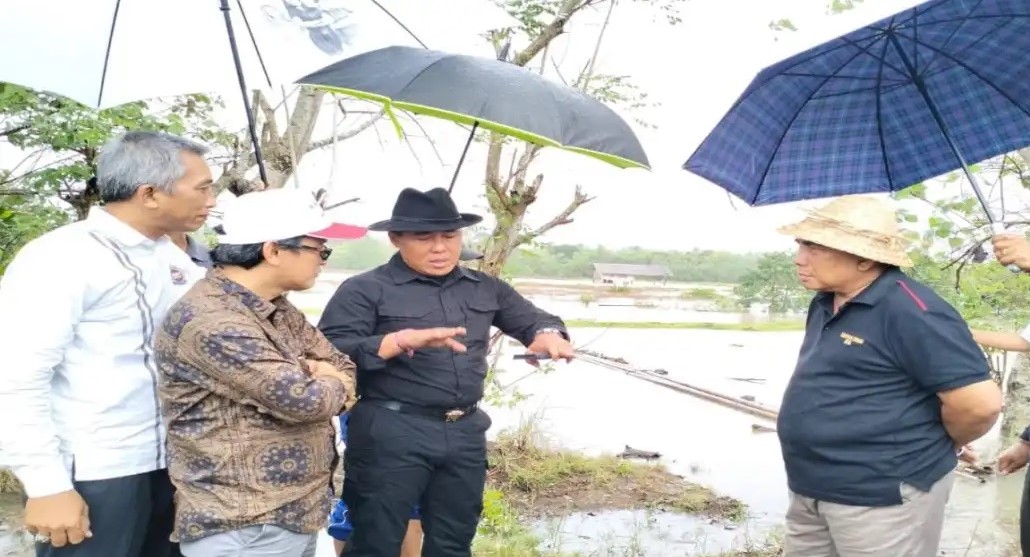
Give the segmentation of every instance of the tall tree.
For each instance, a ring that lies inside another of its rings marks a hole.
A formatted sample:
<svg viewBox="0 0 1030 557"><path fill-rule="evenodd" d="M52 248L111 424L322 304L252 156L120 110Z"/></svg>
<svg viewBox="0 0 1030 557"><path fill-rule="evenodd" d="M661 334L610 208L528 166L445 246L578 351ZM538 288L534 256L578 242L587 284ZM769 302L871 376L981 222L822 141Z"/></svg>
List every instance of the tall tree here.
<svg viewBox="0 0 1030 557"><path fill-rule="evenodd" d="M756 302L768 303L770 313L782 313L805 310L813 296L798 281L792 254L780 252L762 255L755 268L744 275L735 290L735 294L744 309Z"/></svg>
<svg viewBox="0 0 1030 557"><path fill-rule="evenodd" d="M305 155L330 146L335 142L348 139L371 127L383 115L382 111L372 113L347 111L343 101L323 90L301 85L296 91L295 98L290 108L288 99L284 99L277 109L263 93L255 90L252 102L259 140L269 182L266 187L281 188L294 173ZM216 189L227 188L237 194L264 187L255 173L257 162L249 135L240 132L231 144L230 154L222 165L222 173L216 184ZM343 113L345 120L353 120L344 130L333 130L331 136L318 138L313 137L317 120L327 105Z"/></svg>
<svg viewBox="0 0 1030 557"><path fill-rule="evenodd" d="M524 224L527 211L539 196L544 182L543 174L531 172L531 166L542 148L529 143L509 141L499 134L490 133L488 139L488 149L484 185L489 207L496 221L485 247L481 270L494 275L499 275L508 257L518 246L532 241L555 227L571 223L573 212L592 199L578 184L565 208L542 225L531 229ZM521 24L518 30L510 29L492 32L491 37L499 56L516 65L526 67L539 58L541 71L548 64L547 49L556 38L566 33L569 22L589 8L604 6L606 15L597 37L593 53L571 85L607 103L619 104L631 109L648 104L647 95L636 88L626 76L608 75L596 71L596 62L610 21L618 0L496 0ZM680 23L678 6L683 0L627 0L647 4L660 12L670 24ZM523 32L530 40L525 48L511 56L504 56L513 32ZM510 154L510 163L505 171L503 161L506 149Z"/></svg>

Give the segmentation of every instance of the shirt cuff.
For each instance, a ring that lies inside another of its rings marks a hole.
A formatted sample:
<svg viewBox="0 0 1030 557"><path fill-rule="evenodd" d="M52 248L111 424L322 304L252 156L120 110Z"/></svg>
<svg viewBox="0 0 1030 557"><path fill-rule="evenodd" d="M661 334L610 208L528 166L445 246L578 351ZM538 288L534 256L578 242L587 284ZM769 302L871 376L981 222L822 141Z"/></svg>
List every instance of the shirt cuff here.
<svg viewBox="0 0 1030 557"><path fill-rule="evenodd" d="M29 466L19 467L14 470L15 474L22 483L26 494L30 498L43 497L73 490L74 487L68 471L63 464L48 464L41 466Z"/></svg>
<svg viewBox="0 0 1030 557"><path fill-rule="evenodd" d="M547 323L539 325L534 329L532 334L533 338L530 339L530 343L541 331L553 330L556 331L567 341L571 341L570 335L563 323Z"/></svg>
<svg viewBox="0 0 1030 557"><path fill-rule="evenodd" d="M356 363L358 368L364 371L377 371L386 368L386 361L379 356L379 350L386 335L375 335L364 339L359 346L360 358Z"/></svg>

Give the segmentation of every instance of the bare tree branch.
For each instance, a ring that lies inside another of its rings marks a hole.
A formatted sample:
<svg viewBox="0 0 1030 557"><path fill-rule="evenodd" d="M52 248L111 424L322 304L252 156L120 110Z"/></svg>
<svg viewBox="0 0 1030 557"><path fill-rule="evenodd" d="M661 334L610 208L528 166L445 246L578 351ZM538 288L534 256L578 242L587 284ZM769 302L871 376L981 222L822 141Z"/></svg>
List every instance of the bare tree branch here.
<svg viewBox="0 0 1030 557"><path fill-rule="evenodd" d="M559 8L554 18L531 42L527 47L515 55L513 63L519 66L525 66L557 37L564 32L564 27L568 20L579 11L591 4L591 0L565 0Z"/></svg>
<svg viewBox="0 0 1030 557"><path fill-rule="evenodd" d="M17 125L7 129L0 131L0 137L5 137L27 129L31 128L31 125L27 124L22 125Z"/></svg>
<svg viewBox="0 0 1030 557"><path fill-rule="evenodd" d="M519 244L529 242L558 226L569 224L573 222L571 216L580 206L591 201L595 197L586 195L583 191L581 187L577 185L574 196L566 208L548 222L536 229L519 237ZM539 183L535 186L539 189ZM538 179L543 177L538 175Z"/></svg>
<svg viewBox="0 0 1030 557"><path fill-rule="evenodd" d="M381 110L371 117L365 120L358 125L334 136L325 138L311 142L305 152L306 153L321 149L331 145L336 141L343 141L359 134L375 124L385 113L385 110Z"/></svg>

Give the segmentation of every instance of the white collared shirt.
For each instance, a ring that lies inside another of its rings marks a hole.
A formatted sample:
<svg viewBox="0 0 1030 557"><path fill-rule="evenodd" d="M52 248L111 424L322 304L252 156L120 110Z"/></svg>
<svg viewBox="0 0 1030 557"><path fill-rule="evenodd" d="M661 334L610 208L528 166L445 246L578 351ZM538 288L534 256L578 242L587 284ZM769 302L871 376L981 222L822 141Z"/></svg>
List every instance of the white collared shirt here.
<svg viewBox="0 0 1030 557"><path fill-rule="evenodd" d="M0 465L9 466L22 481L29 497L39 497L72 489L72 480L100 480L142 473L165 468L165 435L159 408L152 337L170 307L205 272L166 237L153 241L99 207L93 209L87 218L52 231L22 247L0 280Z"/></svg>

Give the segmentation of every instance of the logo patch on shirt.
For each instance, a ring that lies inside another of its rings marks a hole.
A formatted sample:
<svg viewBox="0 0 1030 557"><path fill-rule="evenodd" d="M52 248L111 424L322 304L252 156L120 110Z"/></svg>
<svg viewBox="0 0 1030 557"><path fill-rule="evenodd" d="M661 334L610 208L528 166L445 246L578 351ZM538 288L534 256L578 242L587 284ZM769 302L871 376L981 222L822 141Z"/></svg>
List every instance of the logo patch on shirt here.
<svg viewBox="0 0 1030 557"><path fill-rule="evenodd" d="M840 336L843 340L843 344L850 346L853 345L862 345L865 341L861 338L846 332L842 332Z"/></svg>
<svg viewBox="0 0 1030 557"><path fill-rule="evenodd" d="M178 285L186 285L186 275L184 270L179 268L175 266L170 266L170 274L173 284Z"/></svg>

